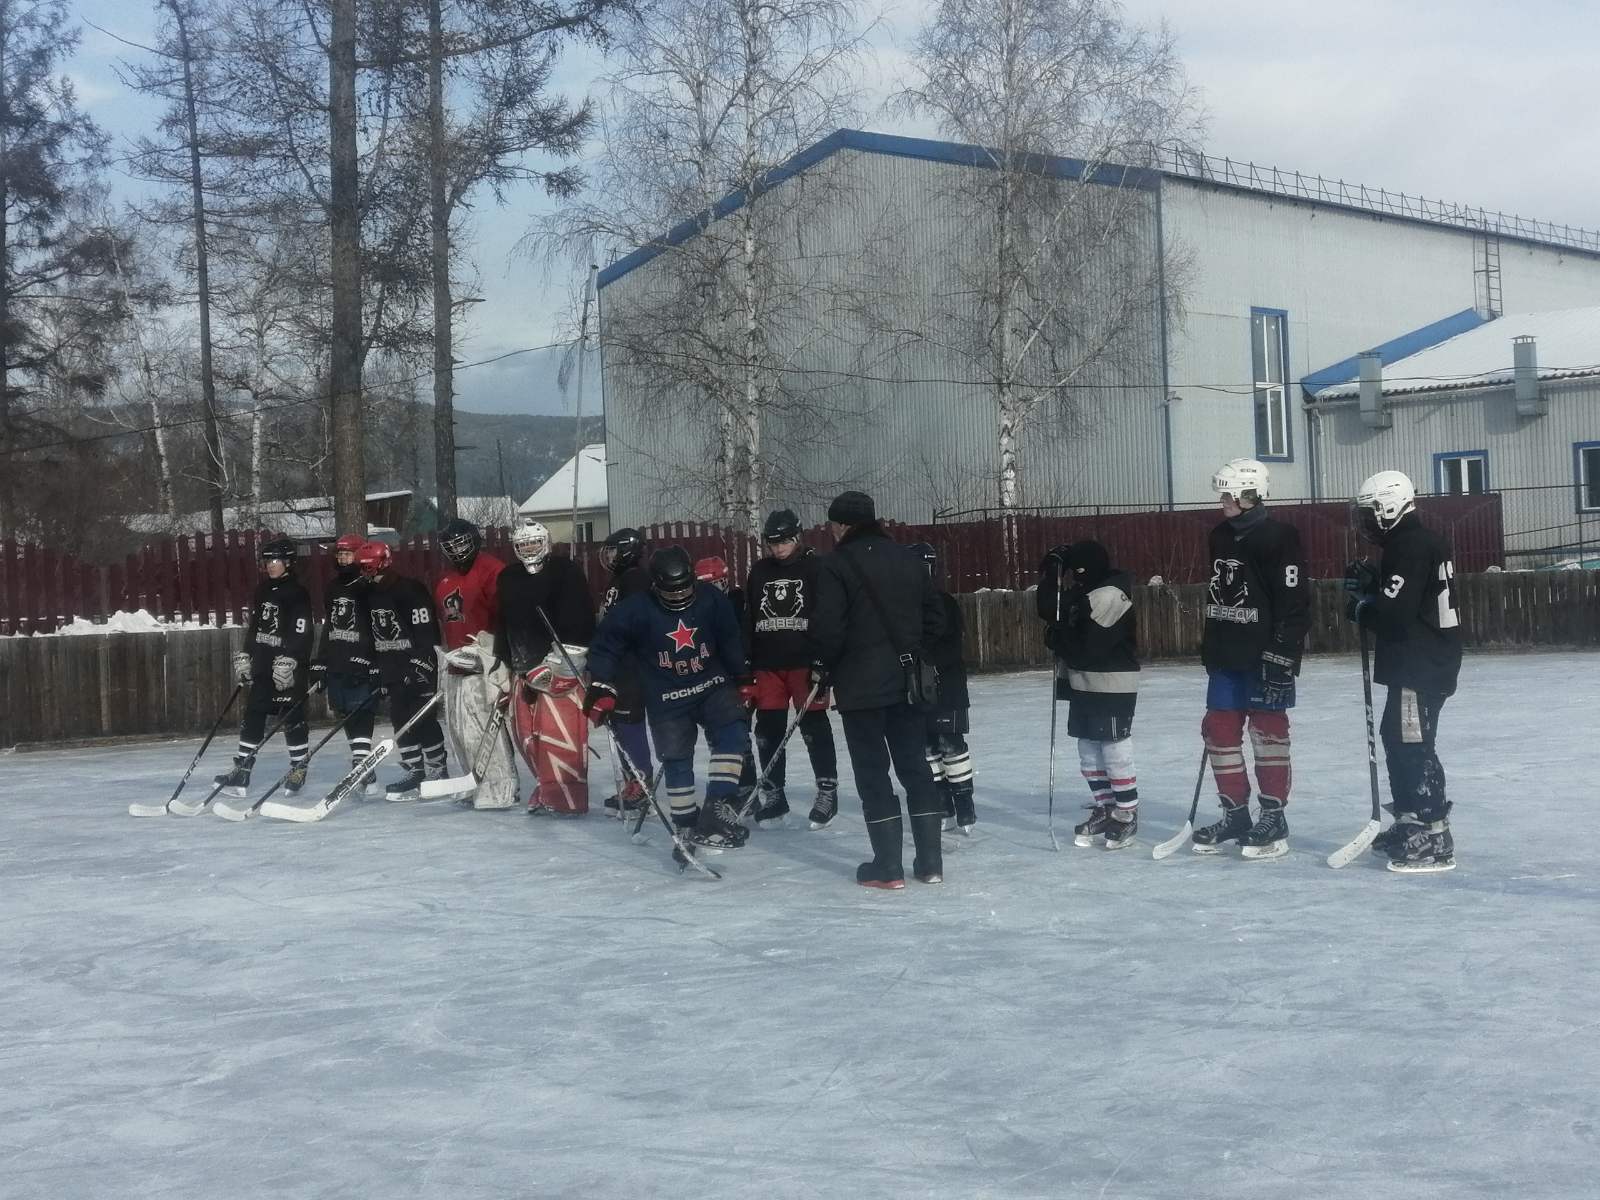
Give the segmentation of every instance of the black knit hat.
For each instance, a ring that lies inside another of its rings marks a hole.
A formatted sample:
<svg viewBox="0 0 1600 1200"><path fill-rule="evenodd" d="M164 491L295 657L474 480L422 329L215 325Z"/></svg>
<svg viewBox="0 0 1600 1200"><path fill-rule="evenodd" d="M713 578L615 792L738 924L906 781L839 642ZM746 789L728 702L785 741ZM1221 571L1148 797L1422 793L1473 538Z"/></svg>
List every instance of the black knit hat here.
<svg viewBox="0 0 1600 1200"><path fill-rule="evenodd" d="M830 522L848 526L856 526L876 521L875 507L872 498L866 493L859 491L846 491L837 496L829 506L827 517Z"/></svg>

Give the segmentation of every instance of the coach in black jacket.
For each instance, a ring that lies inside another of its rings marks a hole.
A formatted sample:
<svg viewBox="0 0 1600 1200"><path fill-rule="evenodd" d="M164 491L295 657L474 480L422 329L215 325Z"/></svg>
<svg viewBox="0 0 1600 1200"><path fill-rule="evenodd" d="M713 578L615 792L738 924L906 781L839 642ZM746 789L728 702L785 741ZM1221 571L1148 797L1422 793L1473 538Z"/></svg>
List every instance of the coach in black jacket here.
<svg viewBox="0 0 1600 1200"><path fill-rule="evenodd" d="M905 703L905 678L896 644L920 649L943 632L943 614L922 564L911 552L893 543L878 523L871 497L861 492L844 492L829 505L828 518L838 547L818 564L818 597L808 632L816 674L832 683L874 856L858 868L857 879L865 887L904 888L902 861L903 824L898 799L889 780L890 764L905 791L915 850L914 875L924 883L942 882L942 805L925 757L925 717ZM880 602L890 624L887 629L868 588Z"/></svg>

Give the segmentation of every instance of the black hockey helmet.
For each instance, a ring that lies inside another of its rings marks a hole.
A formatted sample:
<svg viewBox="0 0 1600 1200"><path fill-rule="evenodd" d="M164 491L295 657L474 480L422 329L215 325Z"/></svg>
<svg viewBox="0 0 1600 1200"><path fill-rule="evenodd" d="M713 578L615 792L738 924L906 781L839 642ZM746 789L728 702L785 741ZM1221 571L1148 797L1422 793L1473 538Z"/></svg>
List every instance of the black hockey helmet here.
<svg viewBox="0 0 1600 1200"><path fill-rule="evenodd" d="M1101 543L1092 539L1074 543L1066 549L1064 564L1074 583L1079 586L1090 589L1097 587L1111 574L1111 563L1109 553Z"/></svg>
<svg viewBox="0 0 1600 1200"><path fill-rule="evenodd" d="M439 545L446 559L459 571L464 572L469 569L482 544L481 533L475 525L459 516L446 523L439 536Z"/></svg>
<svg viewBox="0 0 1600 1200"><path fill-rule="evenodd" d="M677 545L658 550L651 555L648 568L652 593L663 608L669 611L681 611L688 608L694 599L696 579L691 561L686 551Z"/></svg>
<svg viewBox="0 0 1600 1200"><path fill-rule="evenodd" d="M298 556L298 550L294 540L280 536L261 543L258 549L258 557L263 565L270 560L282 561L292 571Z"/></svg>
<svg viewBox="0 0 1600 1200"><path fill-rule="evenodd" d="M603 542L599 552L602 565L615 574L619 574L639 564L645 551L645 540L637 529L625 527L613 531Z"/></svg>
<svg viewBox="0 0 1600 1200"><path fill-rule="evenodd" d="M798 516L790 509L780 509L770 513L765 520L762 536L765 542L774 542L799 538L801 528Z"/></svg>
<svg viewBox="0 0 1600 1200"><path fill-rule="evenodd" d="M923 542L907 546L908 551L918 558L925 568L930 579L937 578L939 563L938 552L931 544Z"/></svg>

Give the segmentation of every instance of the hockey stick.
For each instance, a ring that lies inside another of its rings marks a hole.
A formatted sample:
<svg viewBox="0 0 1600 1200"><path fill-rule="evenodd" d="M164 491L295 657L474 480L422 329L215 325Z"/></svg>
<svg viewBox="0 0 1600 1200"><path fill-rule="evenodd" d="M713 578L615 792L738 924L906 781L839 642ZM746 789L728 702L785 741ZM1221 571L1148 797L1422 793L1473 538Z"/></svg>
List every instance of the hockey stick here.
<svg viewBox="0 0 1600 1200"><path fill-rule="evenodd" d="M1157 860L1164 859L1186 844L1192 835L1208 761L1208 748L1203 745L1202 752L1189 814L1181 830L1171 838L1153 847L1151 856Z"/></svg>
<svg viewBox="0 0 1600 1200"><path fill-rule="evenodd" d="M317 803L308 807L300 807L276 801L265 803L259 809L261 815L271 818L299 822L315 822L326 818L331 811L351 795L365 777L393 752L400 738L442 701L443 692L436 693L409 719L389 737L378 743Z"/></svg>
<svg viewBox="0 0 1600 1200"><path fill-rule="evenodd" d="M703 873L714 879L722 879L721 873L700 860L692 851L661 807L656 794L657 788L666 768L664 763L659 767L655 776L647 785L625 749L615 739L613 734L613 745L619 755L625 771L642 787L646 787L645 806L633 831L636 837L646 814L653 809L674 843L674 859L678 862L680 874L691 864Z"/></svg>
<svg viewBox="0 0 1600 1200"><path fill-rule="evenodd" d="M288 780L296 767L292 764L289 772L284 773L260 798L246 808L235 808L222 802L215 803L212 807L213 814L228 821L242 822L254 815ZM358 713L370 706L377 694L373 693L364 701L342 717L308 752L304 765L308 765L312 757Z"/></svg>
<svg viewBox="0 0 1600 1200"><path fill-rule="evenodd" d="M213 740L215 735L243 689L244 684L238 683L207 734L202 744L167 802L157 805L149 805L135 802L128 806L129 815L137 817L150 817L167 815L171 804L183 790L188 780Z"/></svg>
<svg viewBox="0 0 1600 1200"><path fill-rule="evenodd" d="M737 815L737 820L742 823L751 813L757 803L767 779L822 687L821 681L813 684L802 705L789 723L781 740L763 768L759 772L751 793Z"/></svg>
<svg viewBox="0 0 1600 1200"><path fill-rule="evenodd" d="M304 699L291 704L272 726L267 729L258 746L247 756L244 766L252 767L261 749L284 727L292 716L303 707ZM189 805L180 800L175 799L169 803L168 811L173 815L185 817L195 816L204 811L221 792L226 785L218 782L209 794L196 805Z"/></svg>
<svg viewBox="0 0 1600 1200"><path fill-rule="evenodd" d="M1381 828L1381 807L1377 767L1371 668L1368 636L1364 627L1359 630L1369 772L1369 782L1371 797L1371 815L1368 822L1353 840L1328 856L1326 865L1336 869L1347 865L1370 847Z"/></svg>
<svg viewBox="0 0 1600 1200"><path fill-rule="evenodd" d="M1051 715L1048 757L1047 790L1047 828L1053 850L1059 853L1060 848L1053 826L1054 784L1054 759L1057 735L1059 663L1053 656L1051 680ZM1058 560L1056 566L1055 609L1055 624L1059 625L1061 613L1061 601L1062 565Z"/></svg>

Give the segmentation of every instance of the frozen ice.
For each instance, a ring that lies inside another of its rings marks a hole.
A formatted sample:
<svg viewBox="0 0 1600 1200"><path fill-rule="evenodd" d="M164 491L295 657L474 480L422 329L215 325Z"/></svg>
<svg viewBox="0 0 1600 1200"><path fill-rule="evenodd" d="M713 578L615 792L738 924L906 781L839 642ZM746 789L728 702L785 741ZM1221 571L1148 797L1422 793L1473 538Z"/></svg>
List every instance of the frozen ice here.
<svg viewBox="0 0 1600 1200"><path fill-rule="evenodd" d="M1323 858L1362 828L1369 806L1358 665L1349 657L1310 660L1296 711L1290 856L1270 863L1148 853L1184 821L1198 761L1203 674L1194 664L1148 668L1136 728L1142 807L1137 850L1050 850L1044 824L1049 682L1041 671L974 680L978 836L947 838L945 885L869 893L852 882L867 844L847 774L834 827L754 832L747 848L716 858L723 882L677 873L658 823L642 847L598 812L610 768L595 764L590 817L562 820L433 804L351 803L318 825L126 816L129 800L164 800L198 742L0 755L0 1081L0 1197L279 1197L797 1197L1482 1198L1593 1197L1600 1163L1600 1035L1592 729L1597 687L1592 654L1470 656L1440 729L1461 865L1451 874L1403 879L1364 858L1337 872ZM1056 755L1056 824L1069 832L1085 792L1068 742ZM339 738L313 763L311 797L338 776L344 756ZM790 804L809 806L810 775L798 743L791 754ZM286 766L276 743L256 772L257 793ZM195 782L225 764L221 737Z"/></svg>

